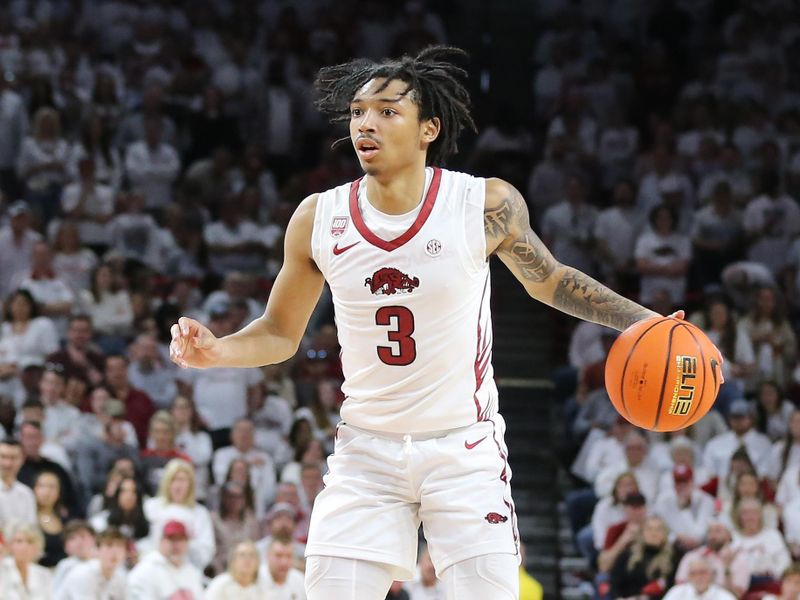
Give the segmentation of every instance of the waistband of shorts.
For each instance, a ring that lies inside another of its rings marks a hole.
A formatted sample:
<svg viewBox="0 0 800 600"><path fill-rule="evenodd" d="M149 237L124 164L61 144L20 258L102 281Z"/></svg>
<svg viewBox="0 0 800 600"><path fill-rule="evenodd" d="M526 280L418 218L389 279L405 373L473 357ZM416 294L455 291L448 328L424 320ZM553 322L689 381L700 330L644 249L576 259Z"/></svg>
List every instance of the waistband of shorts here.
<svg viewBox="0 0 800 600"><path fill-rule="evenodd" d="M408 440L413 441L422 441L446 437L448 435L469 429L477 423L455 428L437 431L417 432L401 433L381 431L362 428L343 421L339 423L358 432L368 435L401 442Z"/></svg>

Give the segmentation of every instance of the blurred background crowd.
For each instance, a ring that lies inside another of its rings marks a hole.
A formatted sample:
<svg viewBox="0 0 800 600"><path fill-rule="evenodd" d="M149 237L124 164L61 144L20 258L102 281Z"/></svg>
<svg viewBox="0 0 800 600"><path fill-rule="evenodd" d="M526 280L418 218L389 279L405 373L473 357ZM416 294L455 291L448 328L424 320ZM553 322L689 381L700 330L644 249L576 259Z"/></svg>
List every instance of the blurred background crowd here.
<svg viewBox="0 0 800 600"><path fill-rule="evenodd" d="M526 195L535 229L557 257L664 314L683 307L723 353L726 382L714 411L690 431L646 436L619 419L603 390L603 360L615 334L596 325L562 321L563 365L554 363L555 398L563 405L565 467L575 479L566 506L584 568L574 574L577 593L607 598L699 594L714 584L738 597L798 597L800 546L800 376L797 348L800 302L800 22L791 0L540 0L531 7L525 40L474 35L476 18L491 15L492 4L478 1L176 0L8 0L0 9L0 439L0 523L5 529L0 584L21 598L68 598L77 583L107 586L144 599L186 590L218 599L233 592L269 598L302 598L303 543L338 419L342 377L330 298L324 294L295 360L261 369L179 370L168 359L169 328L181 314L200 319L218 336L233 332L261 314L281 261L283 231L302 197L356 178L360 173L349 144L332 145L346 133L325 123L313 107L312 81L318 67L362 56L377 58L415 52L432 43L454 42L472 53L470 82L480 134L466 135L451 168L506 178ZM389 598L441 598L429 558L421 553L419 581L393 586ZM523 598L541 598L541 588L522 570Z"/></svg>

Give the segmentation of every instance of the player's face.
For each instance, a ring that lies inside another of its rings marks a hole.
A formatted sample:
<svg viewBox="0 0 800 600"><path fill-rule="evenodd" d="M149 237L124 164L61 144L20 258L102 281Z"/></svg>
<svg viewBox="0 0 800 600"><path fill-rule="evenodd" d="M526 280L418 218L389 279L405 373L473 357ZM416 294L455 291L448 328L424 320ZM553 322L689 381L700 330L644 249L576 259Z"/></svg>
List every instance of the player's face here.
<svg viewBox="0 0 800 600"><path fill-rule="evenodd" d="M365 172L371 176L396 171L424 160L427 147L438 135L438 119L420 122L418 105L414 102L414 92L405 93L409 84L399 80L391 80L384 90L379 88L385 83L385 78L378 78L370 81L357 91L350 105L350 136L360 163Z"/></svg>

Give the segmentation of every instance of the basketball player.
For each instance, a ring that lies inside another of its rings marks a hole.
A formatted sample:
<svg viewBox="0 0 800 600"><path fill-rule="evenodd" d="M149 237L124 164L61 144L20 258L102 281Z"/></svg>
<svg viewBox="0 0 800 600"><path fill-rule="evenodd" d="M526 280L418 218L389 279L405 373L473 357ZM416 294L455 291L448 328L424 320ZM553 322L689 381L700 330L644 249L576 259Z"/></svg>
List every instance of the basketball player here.
<svg viewBox="0 0 800 600"><path fill-rule="evenodd" d="M430 554L449 600L511 600L517 598L519 542L509 484L511 478L491 362L492 332L488 257L498 255L532 297L572 315L621 330L656 313L618 295L581 272L557 262L530 227L526 204L519 192L503 180L478 178L437 167L456 150L456 137L465 126L473 127L467 92L459 81L466 73L449 61L460 51L436 46L411 57L377 63L362 59L320 70L316 83L320 109L335 120L349 120L350 138L366 176L359 180L304 199L287 227L284 264L271 292L265 313L238 332L218 339L202 324L183 316L172 328L172 360L184 367L255 367L287 360L295 354L326 280L332 290L345 379L342 418L324 487L313 507L307 549L306 591L310 600L383 600L394 579L412 579L415 570L418 525L422 522Z"/></svg>

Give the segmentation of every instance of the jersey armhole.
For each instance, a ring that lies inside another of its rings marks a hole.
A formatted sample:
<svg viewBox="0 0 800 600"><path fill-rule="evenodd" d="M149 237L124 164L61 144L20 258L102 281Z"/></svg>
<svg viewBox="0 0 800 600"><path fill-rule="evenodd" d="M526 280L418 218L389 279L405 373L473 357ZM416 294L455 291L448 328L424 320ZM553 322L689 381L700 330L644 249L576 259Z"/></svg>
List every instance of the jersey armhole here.
<svg viewBox="0 0 800 600"><path fill-rule="evenodd" d="M312 258L320 271L324 274L327 266L324 262L323 258L324 254L321 247L321 223L324 219L324 203L326 199L327 192L319 194L317 199L311 237L311 246Z"/></svg>
<svg viewBox="0 0 800 600"><path fill-rule="evenodd" d="M488 264L488 258L486 254L486 238L483 218L486 193L486 178L470 177L465 186L462 212L461 216L463 220L462 259L464 266L468 273L479 275L485 272Z"/></svg>

